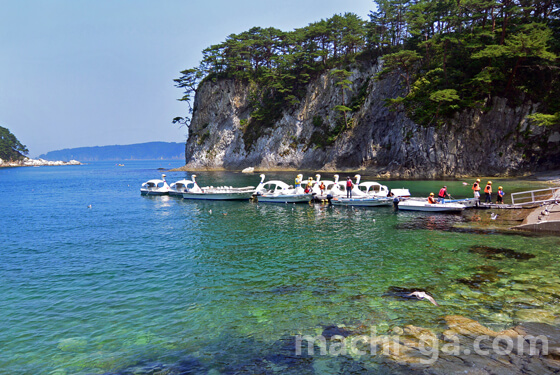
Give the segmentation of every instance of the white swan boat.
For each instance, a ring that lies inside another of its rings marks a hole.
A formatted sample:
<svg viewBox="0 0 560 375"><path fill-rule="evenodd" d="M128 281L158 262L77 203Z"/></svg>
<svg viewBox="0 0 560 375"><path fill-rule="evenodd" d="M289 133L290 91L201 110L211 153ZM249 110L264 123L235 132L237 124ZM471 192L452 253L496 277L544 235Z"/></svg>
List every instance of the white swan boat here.
<svg viewBox="0 0 560 375"><path fill-rule="evenodd" d="M196 175L192 175L192 187L188 187L183 193L182 195L184 199L213 200L248 200L253 195L255 188L252 186L237 188L229 186L223 186L215 187L213 186L199 187L196 181Z"/></svg>
<svg viewBox="0 0 560 375"><path fill-rule="evenodd" d="M465 205L458 203L429 203L426 198L421 200L417 199L407 199L399 202L398 207L399 210L421 211L428 212L461 212L466 208Z"/></svg>
<svg viewBox="0 0 560 375"><path fill-rule="evenodd" d="M276 180L272 180L264 183L265 175L261 174L261 181L254 192L259 202L293 203L301 203L308 202L312 199L313 195L312 193L305 193L301 186L294 188L282 181Z"/></svg>
<svg viewBox="0 0 560 375"><path fill-rule="evenodd" d="M143 183L140 189L141 195L152 195L156 196L163 195L169 195L170 188L165 179L166 175L162 173L162 179L153 179Z"/></svg>
<svg viewBox="0 0 560 375"><path fill-rule="evenodd" d="M356 180L355 186L362 192L367 196L374 197L385 197L389 196L389 193L392 193L392 196L401 197L410 197L410 193L409 189L403 188L397 189L393 189L389 190L388 187L377 182L372 181L368 181L360 182L362 177L358 174L359 175L354 176ZM355 189L353 189L352 193L355 194ZM359 192L356 195L360 196Z"/></svg>
<svg viewBox="0 0 560 375"><path fill-rule="evenodd" d="M356 206L371 207L380 206L384 206L391 205L393 201L393 198L381 197L360 197L354 198L336 197L331 200L333 205Z"/></svg>
<svg viewBox="0 0 560 375"><path fill-rule="evenodd" d="M171 184L170 186L169 195L178 196L182 196L184 192L186 192L188 188L189 185L193 185L194 184L192 180L182 179Z"/></svg>

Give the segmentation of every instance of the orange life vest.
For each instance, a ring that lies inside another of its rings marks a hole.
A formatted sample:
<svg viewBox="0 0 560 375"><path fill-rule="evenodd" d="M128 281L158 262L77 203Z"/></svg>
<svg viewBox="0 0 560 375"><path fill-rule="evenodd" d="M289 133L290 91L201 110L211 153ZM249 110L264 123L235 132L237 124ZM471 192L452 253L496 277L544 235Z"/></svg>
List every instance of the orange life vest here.
<svg viewBox="0 0 560 375"><path fill-rule="evenodd" d="M487 193L491 194L492 190L492 186L488 184L489 185L486 185L484 192Z"/></svg>
<svg viewBox="0 0 560 375"><path fill-rule="evenodd" d="M436 199L432 196L431 195L428 199L428 202L432 204L433 204L437 203Z"/></svg>
<svg viewBox="0 0 560 375"><path fill-rule="evenodd" d="M480 191L480 187L478 183L479 182L475 182L473 185L472 189L475 191Z"/></svg>

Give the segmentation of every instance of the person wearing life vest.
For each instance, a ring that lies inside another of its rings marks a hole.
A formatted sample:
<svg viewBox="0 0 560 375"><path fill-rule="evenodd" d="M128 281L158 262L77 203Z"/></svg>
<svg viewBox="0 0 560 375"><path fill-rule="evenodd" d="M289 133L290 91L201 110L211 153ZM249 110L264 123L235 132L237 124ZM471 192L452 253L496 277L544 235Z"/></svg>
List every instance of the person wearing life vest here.
<svg viewBox="0 0 560 375"><path fill-rule="evenodd" d="M437 202L436 197L435 199L434 194L433 192L431 193L430 194L428 198L428 203L432 204L436 204Z"/></svg>
<svg viewBox="0 0 560 375"><path fill-rule="evenodd" d="M319 187L321 194L322 195L323 195L325 190L325 186L323 182L324 181L321 181Z"/></svg>
<svg viewBox="0 0 560 375"><path fill-rule="evenodd" d="M505 191L504 193L502 186L500 186L498 187L497 198L497 204L503 204L503 196L505 195Z"/></svg>
<svg viewBox="0 0 560 375"><path fill-rule="evenodd" d="M302 179L302 175L300 174L296 176L294 184L296 189L300 187L301 185Z"/></svg>
<svg viewBox="0 0 560 375"><path fill-rule="evenodd" d="M492 182L490 181L489 180L484 190L485 194L485 202L488 203L492 203L491 195L492 193Z"/></svg>
<svg viewBox="0 0 560 375"><path fill-rule="evenodd" d="M438 194L439 202L443 202L444 198L449 197L451 196L447 193L447 186L443 186L440 190Z"/></svg>
<svg viewBox="0 0 560 375"><path fill-rule="evenodd" d="M480 179L477 179L474 183L472 187L473 193L475 198L480 200L480 193L479 193L481 189L480 186Z"/></svg>
<svg viewBox="0 0 560 375"><path fill-rule="evenodd" d="M352 190L354 186L350 177L347 177L346 187L347 197L348 198L352 198Z"/></svg>
<svg viewBox="0 0 560 375"><path fill-rule="evenodd" d="M313 179L314 178L310 177L306 186L306 188L304 192L306 193L310 193L312 189L314 182L313 183Z"/></svg>

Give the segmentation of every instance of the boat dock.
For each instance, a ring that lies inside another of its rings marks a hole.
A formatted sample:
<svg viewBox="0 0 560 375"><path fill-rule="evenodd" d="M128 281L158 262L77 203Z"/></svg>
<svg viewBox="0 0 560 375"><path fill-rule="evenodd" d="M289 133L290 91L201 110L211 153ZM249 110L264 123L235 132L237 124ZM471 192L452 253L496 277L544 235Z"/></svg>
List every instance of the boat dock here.
<svg viewBox="0 0 560 375"><path fill-rule="evenodd" d="M512 201L515 205L523 207L530 207L536 205L538 206L527 216L521 225L513 227L513 229L556 233L560 232L560 186L554 188L537 190L512 194Z"/></svg>

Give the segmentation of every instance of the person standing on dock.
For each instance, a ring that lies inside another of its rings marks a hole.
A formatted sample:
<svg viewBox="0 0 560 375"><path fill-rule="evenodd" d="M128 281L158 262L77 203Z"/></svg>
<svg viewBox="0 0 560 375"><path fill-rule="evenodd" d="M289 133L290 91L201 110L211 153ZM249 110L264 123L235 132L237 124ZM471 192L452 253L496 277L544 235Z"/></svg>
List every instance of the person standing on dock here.
<svg viewBox="0 0 560 375"><path fill-rule="evenodd" d="M481 188L480 187L480 179L477 179L474 183L472 187L473 192L474 196L474 198L478 199L480 202L480 193L479 193Z"/></svg>
<svg viewBox="0 0 560 375"><path fill-rule="evenodd" d="M484 190L485 194L485 203L492 203L491 195L492 193L492 182L490 181L489 180Z"/></svg>
<svg viewBox="0 0 560 375"><path fill-rule="evenodd" d="M502 186L500 186L498 187L497 198L497 204L503 204L503 196L505 195L505 191L504 193Z"/></svg>

